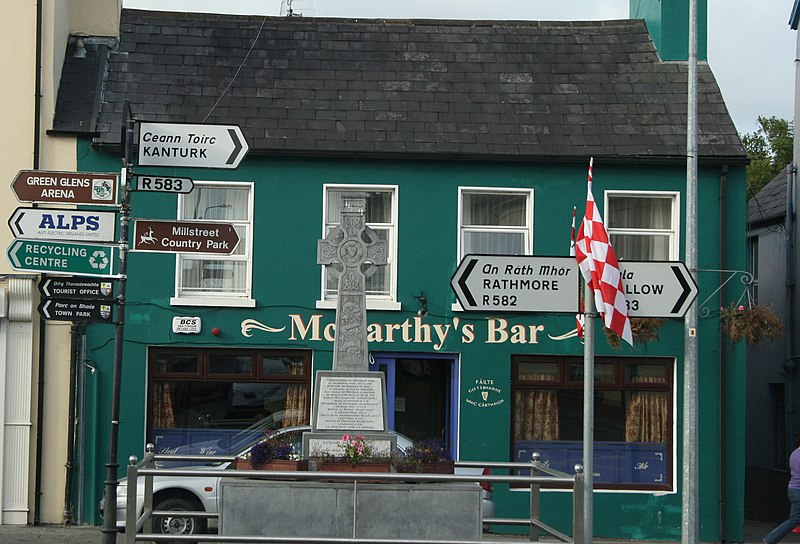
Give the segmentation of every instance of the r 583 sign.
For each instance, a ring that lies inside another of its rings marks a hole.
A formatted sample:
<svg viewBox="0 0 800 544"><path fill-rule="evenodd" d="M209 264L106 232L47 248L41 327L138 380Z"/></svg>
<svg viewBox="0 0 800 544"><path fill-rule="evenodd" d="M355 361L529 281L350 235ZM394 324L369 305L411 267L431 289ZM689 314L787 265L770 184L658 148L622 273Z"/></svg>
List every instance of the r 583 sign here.
<svg viewBox="0 0 800 544"><path fill-rule="evenodd" d="M135 189L138 191L153 192L184 193L190 193L194 187L192 178L137 175Z"/></svg>

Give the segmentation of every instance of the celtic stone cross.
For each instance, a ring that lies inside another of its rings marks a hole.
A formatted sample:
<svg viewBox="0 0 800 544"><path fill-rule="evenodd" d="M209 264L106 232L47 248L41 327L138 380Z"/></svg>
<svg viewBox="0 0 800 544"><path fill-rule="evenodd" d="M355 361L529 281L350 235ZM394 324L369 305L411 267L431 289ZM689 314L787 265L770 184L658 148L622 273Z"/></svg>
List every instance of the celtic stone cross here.
<svg viewBox="0 0 800 544"><path fill-rule="evenodd" d="M317 264L328 265L328 270L338 277L338 298L336 310L333 371L369 371L368 359L365 280L376 271L376 267L387 264L386 242L377 238L377 234L365 224L366 196L351 193L343 196L342 221L323 239L318 241Z"/></svg>

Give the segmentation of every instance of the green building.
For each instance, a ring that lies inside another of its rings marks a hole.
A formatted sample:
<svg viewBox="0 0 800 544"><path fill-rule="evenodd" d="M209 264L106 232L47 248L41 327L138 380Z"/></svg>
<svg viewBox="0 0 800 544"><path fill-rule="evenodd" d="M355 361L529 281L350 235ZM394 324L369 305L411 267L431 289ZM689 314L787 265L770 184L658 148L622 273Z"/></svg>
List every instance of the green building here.
<svg viewBox="0 0 800 544"><path fill-rule="evenodd" d="M685 253L687 65L675 51L687 36L656 2L641 2L647 19L593 22L366 20L230 16L123 10L120 43L109 50L89 48L88 58L102 66L101 91L78 156L80 171L118 171L125 100L137 122L239 125L250 149L238 168L167 167L174 142L156 142L156 158L133 154L136 174L193 179L192 192L133 192L130 205L133 218L233 223L241 241L232 254L133 251L129 255L123 351L119 459L141 454L147 441L164 453L199 444L204 453L224 453L246 429L276 428L309 422L314 371L332 367L336 283L316 260L317 243L340 219L342 194L353 191L367 193L366 221L388 245L388 263L367 282L370 368L386 371L390 427L412 438L443 438L458 460L528 460L536 450L554 467L569 470L581 458L583 349L572 313L516 312L500 290L496 311L463 311L449 283L463 257L471 253L568 257L573 207L584 210L588 159L594 156L594 195L621 261L681 261ZM741 541L743 529L744 352L721 339L718 309L727 303L717 271L744 268L745 154L709 66L699 63L700 148L698 188L699 380L700 539ZM655 326L656 336L618 348L596 327L595 460L595 536L672 540L680 537L684 320L639 320L637 326ZM102 494L108 445L114 351L112 325L87 325L82 393L81 476L76 483L86 522L99 522L93 511ZM546 489L541 503L545 522L570 533L571 493ZM498 517L527 516L529 492L496 485L494 491ZM68 58L65 73L80 70L79 59ZM65 102L58 115L68 120L71 106ZM76 95L83 82L60 92Z"/></svg>

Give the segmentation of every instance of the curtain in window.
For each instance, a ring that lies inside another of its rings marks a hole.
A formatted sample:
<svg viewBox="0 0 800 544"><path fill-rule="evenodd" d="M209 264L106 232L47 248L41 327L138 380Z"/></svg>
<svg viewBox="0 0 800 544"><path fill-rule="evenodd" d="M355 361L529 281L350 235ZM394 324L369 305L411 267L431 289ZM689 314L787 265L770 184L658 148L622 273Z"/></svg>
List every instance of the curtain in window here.
<svg viewBox="0 0 800 544"><path fill-rule="evenodd" d="M668 231L672 229L672 198L642 197L630 197L614 196L609 198L609 218L608 225L616 255L621 259L634 260L661 260L669 258L669 235L662 233L648 233L647 230L655 230ZM635 234L629 233L624 234L614 233L615 229L635 229L643 232Z"/></svg>
<svg viewBox="0 0 800 544"><path fill-rule="evenodd" d="M247 280L246 276L247 262L240 260L232 260L217 256L214 260L179 255L181 282L181 290L245 294ZM181 213L181 219L227 221L249 221L249 188L198 186L184 197ZM240 224L235 226L241 241L232 255L242 256L246 254L248 232L246 227Z"/></svg>
<svg viewBox="0 0 800 544"><path fill-rule="evenodd" d="M555 390L525 389L519 389L515 392L513 409L515 415L514 430L514 440L559 440L559 414L557 394ZM555 377L547 374L522 374L519 379L541 381L555 381Z"/></svg>
<svg viewBox="0 0 800 544"><path fill-rule="evenodd" d="M174 408L175 386L173 383L155 383L153 387L152 399L153 427L158 428L176 428L176 422Z"/></svg>
<svg viewBox="0 0 800 544"><path fill-rule="evenodd" d="M289 426L302 425L307 423L305 412L305 408L307 403L307 388L305 384L292 384L287 387L284 411L284 416L283 427ZM292 364L289 371L293 375L302 375L303 371L303 364Z"/></svg>
<svg viewBox="0 0 800 544"><path fill-rule="evenodd" d="M625 433L626 442L668 442L668 417L669 413L668 396L667 391L636 391L630 394L630 399L626 408ZM635 377L633 381L641 383L663 383L663 379L658 377L648 377Z"/></svg>

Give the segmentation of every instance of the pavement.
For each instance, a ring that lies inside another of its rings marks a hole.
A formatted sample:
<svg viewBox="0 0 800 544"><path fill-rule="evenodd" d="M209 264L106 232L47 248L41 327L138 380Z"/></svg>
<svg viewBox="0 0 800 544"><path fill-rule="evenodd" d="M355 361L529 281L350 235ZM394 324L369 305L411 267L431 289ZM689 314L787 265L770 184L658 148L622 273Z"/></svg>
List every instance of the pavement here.
<svg viewBox="0 0 800 544"><path fill-rule="evenodd" d="M26 544L31 543L54 544L99 544L103 542L103 534L100 527L90 526L74 526L52 525L20 526L0 525L0 544ZM745 527L745 543L760 543L762 537L770 531L775 524L759 522L747 521ZM518 535L501 535L488 533L484 535L484 542L528 542L527 537ZM595 542L606 544L640 544L646 541L620 540L613 540L597 538ZM800 534L790 534L781 542L790 543L800 543ZM541 542L549 543L557 541L553 538L542 536ZM116 544L124 544L123 535L119 534L116 537ZM659 541L659 544L669 544L669 541Z"/></svg>

